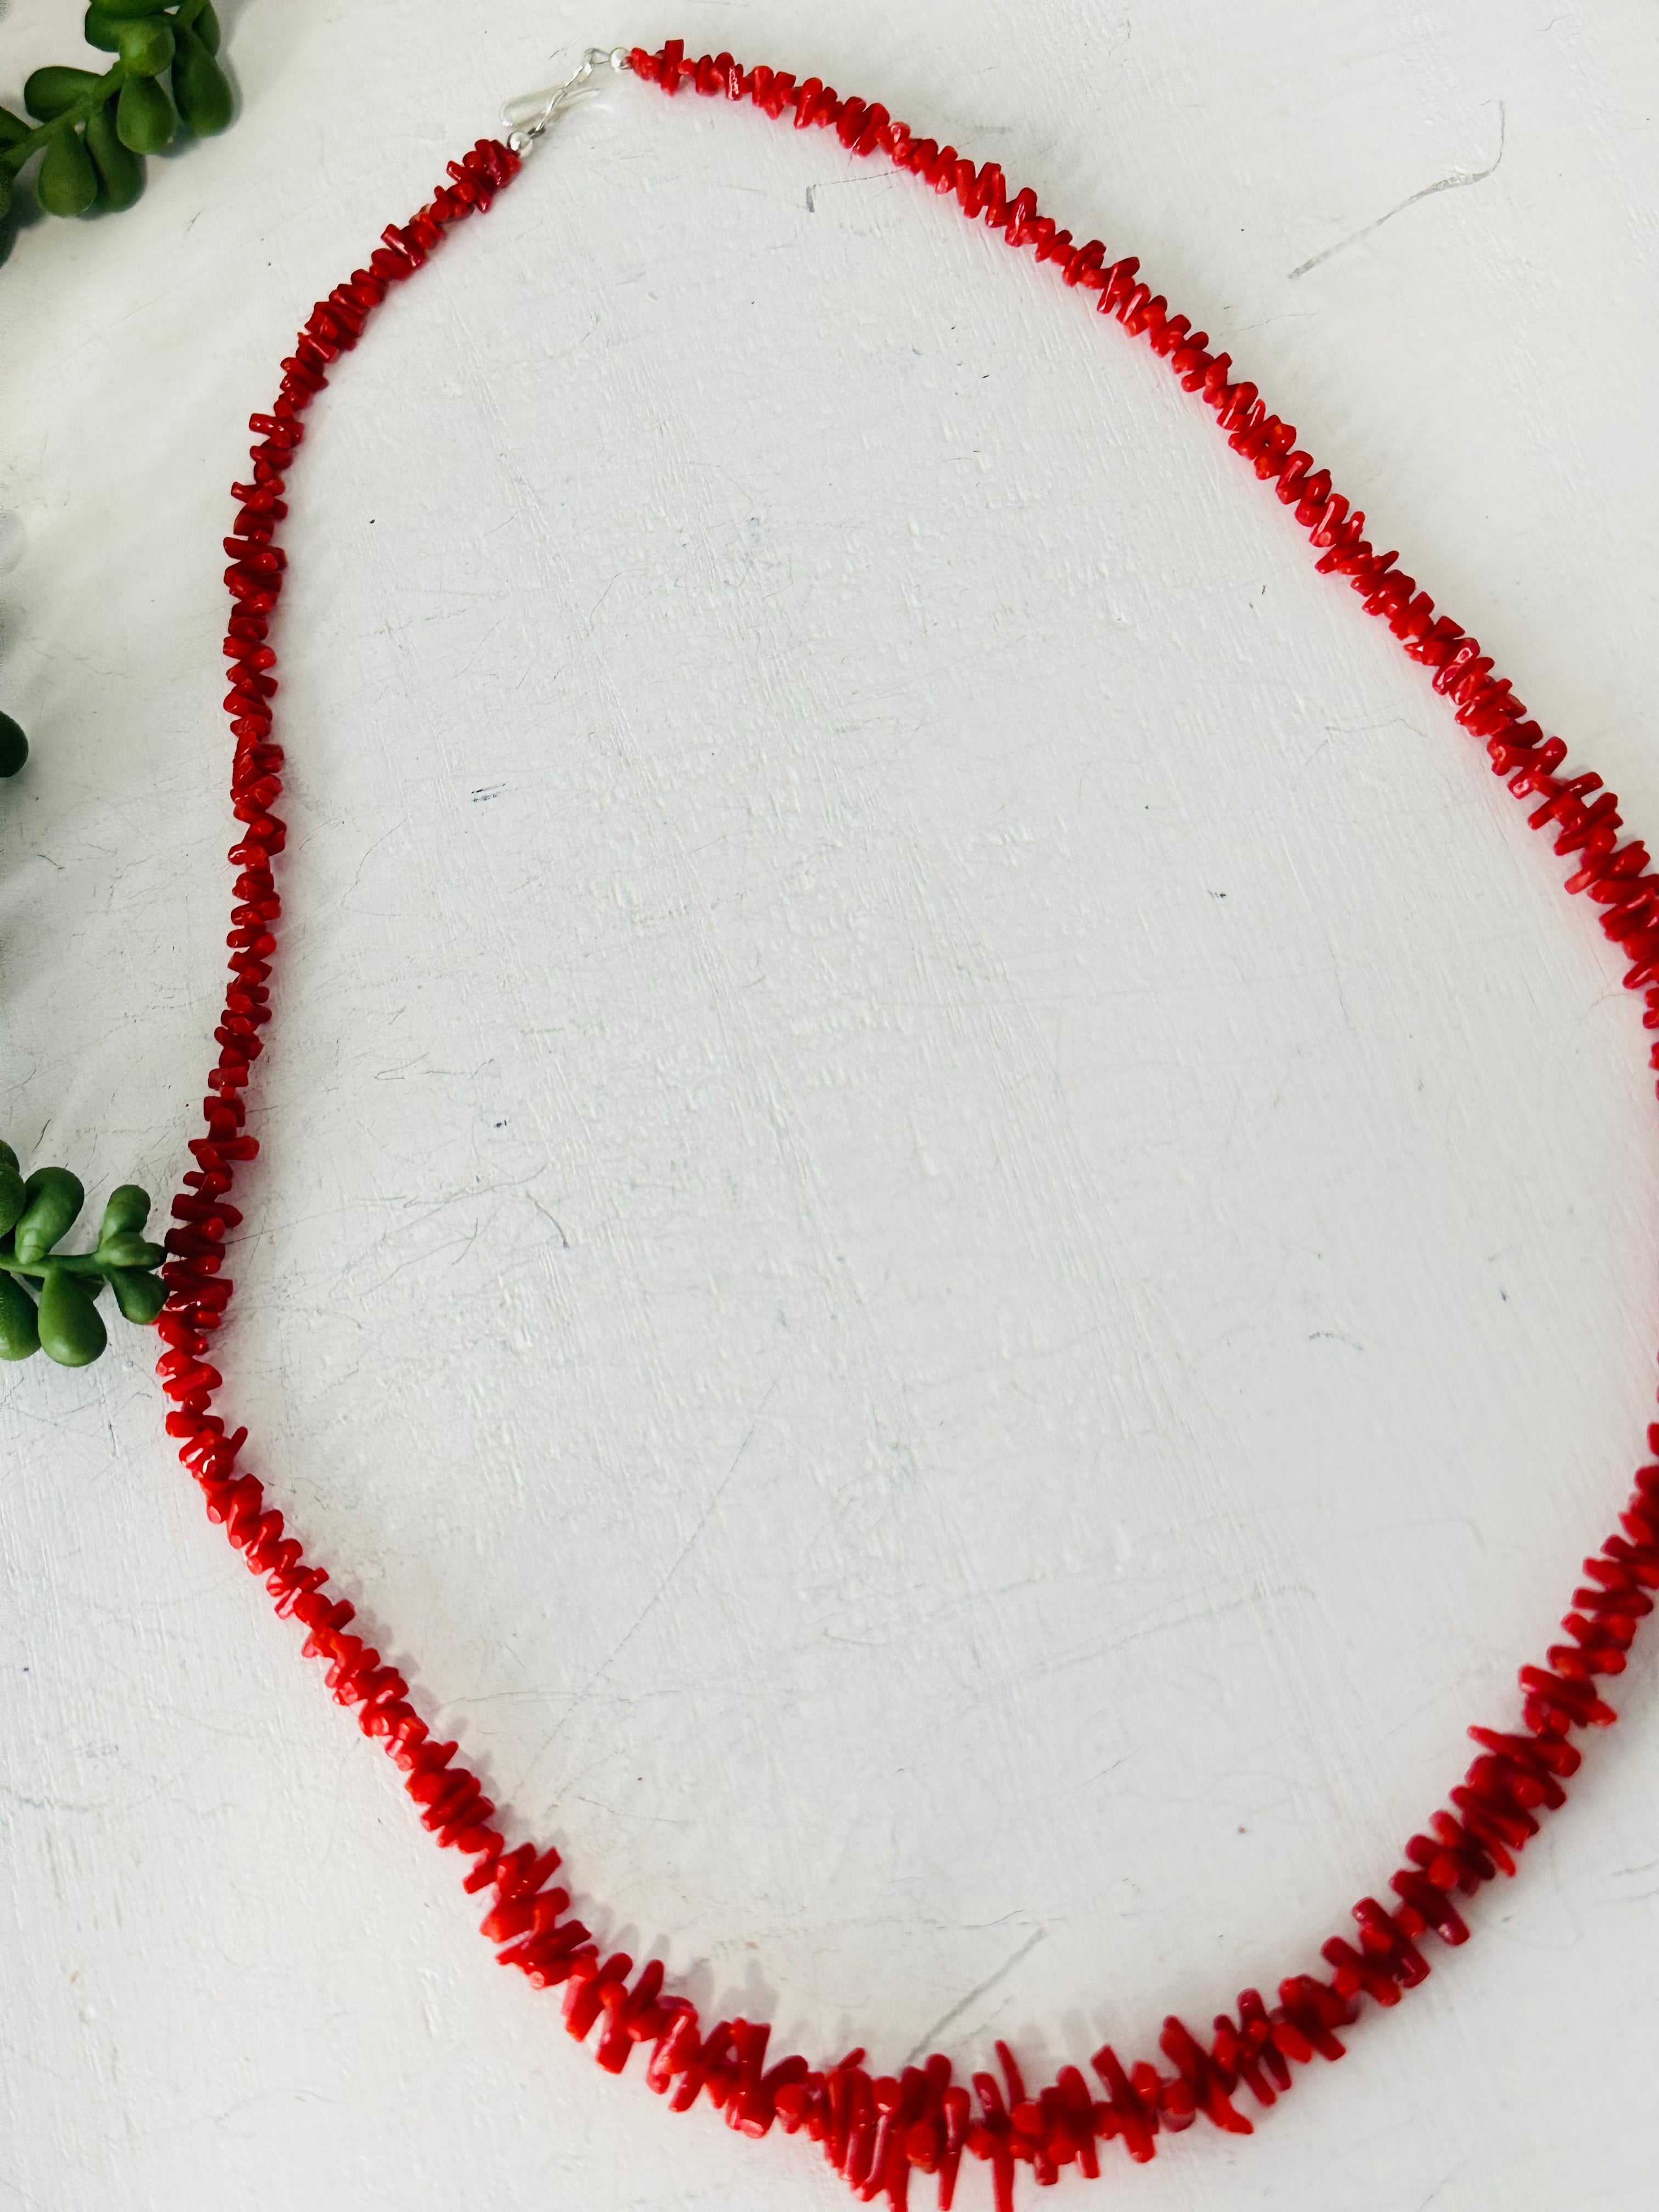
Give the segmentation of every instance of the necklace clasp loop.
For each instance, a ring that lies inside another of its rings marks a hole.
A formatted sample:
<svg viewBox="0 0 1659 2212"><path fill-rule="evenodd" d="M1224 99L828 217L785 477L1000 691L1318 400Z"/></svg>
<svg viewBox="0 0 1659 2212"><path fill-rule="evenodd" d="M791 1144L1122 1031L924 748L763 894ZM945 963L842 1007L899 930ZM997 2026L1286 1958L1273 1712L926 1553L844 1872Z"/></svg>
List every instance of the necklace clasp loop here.
<svg viewBox="0 0 1659 2212"><path fill-rule="evenodd" d="M561 111L592 84L598 72L606 69L619 73L631 67L627 50L620 46L609 49L588 47L578 69L563 83L508 100L501 108L501 119L509 134L507 142L513 151L521 155L528 152L544 134Z"/></svg>

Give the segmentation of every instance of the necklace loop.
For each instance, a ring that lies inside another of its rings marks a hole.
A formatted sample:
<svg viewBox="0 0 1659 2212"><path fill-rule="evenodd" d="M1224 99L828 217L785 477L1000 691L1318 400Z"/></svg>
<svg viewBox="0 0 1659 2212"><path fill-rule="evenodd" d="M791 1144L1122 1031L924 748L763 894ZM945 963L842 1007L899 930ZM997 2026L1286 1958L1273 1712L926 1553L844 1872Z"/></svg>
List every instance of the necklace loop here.
<svg viewBox="0 0 1659 2212"><path fill-rule="evenodd" d="M903 2212L914 2172L936 2178L940 2206L950 2208L964 2157L988 2165L997 2212L1013 2212L1017 2170L1046 2188L1067 2165L1097 2178L1102 2144L1117 2141L1137 2163L1200 2116L1231 2135L1255 2132L1242 2098L1271 2108L1313 2059L1337 2060L1364 2002L1391 2009L1430 1972L1429 1939L1455 1948L1469 1938L1467 1899L1516 1865L1581 1765L1575 1733L1614 1723L1602 1678L1616 1677L1659 1589L1659 1420L1614 1530L1589 1558L1545 1664L1524 1666L1507 1729L1472 1728L1477 1755L1381 1885L1319 1948L1323 1972L1291 1972L1269 1997L1247 1988L1202 2039L1174 2014L1164 2019L1154 2060L1122 2061L1105 2043L1087 2061L1029 2087L1008 2045L994 2045L999 2068L960 2077L945 2052L878 2075L862 2045L825 2064L776 2051L765 2021L706 2019L688 1995L666 1984L662 1960L603 1951L554 1878L559 1851L506 1840L507 1823L453 1741L439 1742L405 1677L367 1638L246 1465L247 1431L211 1409L224 1382L214 1343L235 1286L222 1272L242 1214L229 1201L240 1169L259 1154L244 1102L273 1012L269 985L283 901L273 865L284 848L283 747L274 741L277 653L268 639L286 574L284 493L310 408L392 291L419 270L458 223L489 209L527 151L607 64L664 91L746 103L795 130L831 130L851 157L882 159L1040 264L1155 356L1312 542L1317 571L1344 581L1425 673L1557 855L1569 861L1565 892L1588 896L1653 1029L1659 1029L1659 870L1595 773L1568 771L1565 741L1544 733L1476 639L1364 537L1365 521L1248 379L1140 273L1139 258L1077 239L1003 173L823 82L666 42L659 52L591 49L565 83L507 105L511 144L480 138L406 223L388 225L365 263L314 305L295 339L271 410L251 415L250 481L236 483L227 584L232 810L240 823L227 989L191 1170L173 1205L158 1374L172 1406L166 1425L216 1520L283 1615L298 1618L335 1698L396 1764L424 1826L467 1862L466 1892L494 1893L481 1930L537 1989L561 1988L566 2027L613 2075L643 2045L647 2084L679 2112L705 2100L753 2138L777 2127L816 2146L861 2201Z"/></svg>

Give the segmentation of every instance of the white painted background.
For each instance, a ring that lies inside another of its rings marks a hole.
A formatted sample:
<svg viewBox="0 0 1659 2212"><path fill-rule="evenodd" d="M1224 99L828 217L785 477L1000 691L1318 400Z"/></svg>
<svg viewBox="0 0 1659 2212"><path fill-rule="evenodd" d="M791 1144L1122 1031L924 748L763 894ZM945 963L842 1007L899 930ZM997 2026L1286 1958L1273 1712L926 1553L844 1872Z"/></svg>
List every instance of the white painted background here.
<svg viewBox="0 0 1659 2212"><path fill-rule="evenodd" d="M822 2054L862 2039L890 2063L933 2031L964 2060L1006 2034L1041 2070L1299 1966L1456 1778L1469 1720L1502 1722L1638 1457L1656 1370L1654 1107L1638 1006L1468 739L1144 349L888 170L739 113L622 82L572 118L497 210L393 303L311 418L283 610L289 908L226 1365L273 1492L523 1823L566 1848L606 1934ZM566 42L684 35L855 88L1035 183L1063 220L1130 250L1233 354L1534 704L1656 825L1654 20L1635 0L1414 4L691 4L611 17L478 0L228 6L244 116L113 222L25 231L0 279L0 500L27 532L4 593L0 690L38 753L0 807L1 1120L21 1151L170 1188L208 1055L226 900L218 545L228 482L295 321ZM757 2148L601 2076L472 1932L477 1912L227 1548L166 1449L140 1338L85 1375L12 1370L0 1384L0 2205L52 2212L829 2207L839 2185L781 2137ZM1647 1650L1565 1817L1475 1912L1479 1940L1242 2145L1198 2130L1122 2185L1147 2212L1534 2212L1646 2202L1659 2135L1659 1702ZM15 0L0 20L0 99L40 60L76 58L69 0Z"/></svg>

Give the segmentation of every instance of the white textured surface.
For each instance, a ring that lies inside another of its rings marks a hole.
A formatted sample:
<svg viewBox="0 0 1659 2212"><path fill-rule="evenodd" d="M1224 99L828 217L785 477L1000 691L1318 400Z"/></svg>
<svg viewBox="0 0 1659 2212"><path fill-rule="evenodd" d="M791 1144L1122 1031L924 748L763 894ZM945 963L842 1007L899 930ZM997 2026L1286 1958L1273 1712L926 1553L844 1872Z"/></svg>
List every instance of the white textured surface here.
<svg viewBox="0 0 1659 2212"><path fill-rule="evenodd" d="M289 908L226 1367L275 1494L515 1812L607 1900L602 1930L819 2052L863 2039L888 2063L931 2033L972 2058L1000 2033L1043 2067L1298 1966L1455 1778L1468 1720L1504 1721L1641 1448L1656 1338L1653 1106L1638 1006L1469 742L1145 351L890 172L770 125L623 82L571 118L497 210L390 307L319 410L295 479L283 623ZM226 900L218 580L225 485L296 319L566 41L683 34L858 89L1030 180L1080 235L1097 229L1218 337L1528 698L1655 826L1654 21L1637 4L1060 6L644 6L625 21L498 3L228 9L246 113L115 222L25 232L4 271L0 501L28 532L6 591L0 690L38 753L0 809L1 1118L19 1149L170 1188L205 1063ZM201 1511L166 1448L139 1339L82 1376L30 1365L0 1382L0 2206L52 2208L804 2207L842 2201L834 2181L781 2138L756 2148L599 2075L473 1934L473 1909ZM1147 2210L1534 2212L1647 2201L1659 2019L1659 1716L1647 1651L1565 1816L1476 1911L1479 1940L1242 2145L1197 2130L1123 2185ZM74 58L58 0L16 0L0 21L0 99L40 60Z"/></svg>

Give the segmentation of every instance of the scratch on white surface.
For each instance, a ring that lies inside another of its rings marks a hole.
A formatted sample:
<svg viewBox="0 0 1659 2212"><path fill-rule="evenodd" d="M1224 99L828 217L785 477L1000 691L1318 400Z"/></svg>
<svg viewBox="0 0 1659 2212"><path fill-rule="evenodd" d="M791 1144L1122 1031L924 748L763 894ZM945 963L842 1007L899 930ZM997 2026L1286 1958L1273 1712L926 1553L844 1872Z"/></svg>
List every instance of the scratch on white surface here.
<svg viewBox="0 0 1659 2212"><path fill-rule="evenodd" d="M579 1708L595 1683L601 1680L659 1604L699 1542L744 1458L787 1364L787 1358L779 1366L750 1421L731 1462L706 1503L693 1528L660 1579L657 1587L621 1638L611 1647L573 1702L573 1710Z"/></svg>
<svg viewBox="0 0 1659 2212"><path fill-rule="evenodd" d="M1445 191L1475 185L1492 176L1504 157L1505 133L1505 102L1498 100L1499 146L1492 162L1477 172L1453 172L1407 197L1378 217L1288 271L1290 280L1299 278L1349 246L1377 230L1400 213L1426 198Z"/></svg>
<svg viewBox="0 0 1659 2212"><path fill-rule="evenodd" d="M922 2053L934 2050L943 2032L968 2014L975 2005L997 1986L1047 1937L1047 1929L1037 1928L1003 1965L929 2026L905 2056L902 2064L911 2066Z"/></svg>

